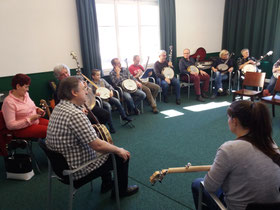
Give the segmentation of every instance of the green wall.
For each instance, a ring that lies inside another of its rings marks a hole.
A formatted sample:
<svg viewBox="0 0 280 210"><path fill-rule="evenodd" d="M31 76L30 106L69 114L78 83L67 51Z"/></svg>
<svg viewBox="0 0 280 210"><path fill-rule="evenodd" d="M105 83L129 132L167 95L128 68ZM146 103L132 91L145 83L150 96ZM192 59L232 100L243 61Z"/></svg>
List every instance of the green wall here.
<svg viewBox="0 0 280 210"><path fill-rule="evenodd" d="M54 80L55 80L55 78L53 74L53 71L37 73L32 74L28 74L28 75L31 79L31 83L29 92L30 96L37 106L38 105L40 104L40 100L43 99L48 100L52 98L52 91L49 85L49 81ZM8 76L6 77L0 77L0 92L4 91L8 91L12 89L11 85L11 81L13 76ZM75 74L75 70L71 70L71 74L73 75Z"/></svg>

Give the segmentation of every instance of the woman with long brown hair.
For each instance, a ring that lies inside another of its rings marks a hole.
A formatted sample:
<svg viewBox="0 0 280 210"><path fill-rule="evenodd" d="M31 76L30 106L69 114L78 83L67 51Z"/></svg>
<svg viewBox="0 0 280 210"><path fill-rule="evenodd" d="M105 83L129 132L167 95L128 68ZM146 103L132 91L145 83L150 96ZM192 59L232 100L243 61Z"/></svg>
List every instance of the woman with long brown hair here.
<svg viewBox="0 0 280 210"><path fill-rule="evenodd" d="M232 141L228 141L221 145L217 152L214 162L204 179L205 190L203 193L203 201L207 206L202 209L217 209L216 205L209 196L208 192L214 193L224 201L228 209L243 210L250 203L257 203L255 202L267 203L280 202L280 157L279 150L272 138L272 127L269 112L265 104L260 102L242 101L234 101L227 110L228 118L228 125L231 132L236 135L236 139ZM199 184L203 179L195 179L192 185L193 196L197 208Z"/></svg>

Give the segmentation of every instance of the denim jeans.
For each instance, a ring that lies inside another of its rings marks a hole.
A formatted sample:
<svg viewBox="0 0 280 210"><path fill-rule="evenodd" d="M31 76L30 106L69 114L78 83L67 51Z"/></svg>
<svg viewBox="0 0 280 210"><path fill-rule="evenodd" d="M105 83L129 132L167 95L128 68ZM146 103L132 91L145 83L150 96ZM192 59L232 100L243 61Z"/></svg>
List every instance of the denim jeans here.
<svg viewBox="0 0 280 210"><path fill-rule="evenodd" d="M180 85L179 80L174 77L171 80L171 85L175 87L176 100L179 99L180 99ZM158 78L158 83L162 88L162 93L164 98L167 97L167 93L169 85L165 80L160 80L162 79Z"/></svg>
<svg viewBox="0 0 280 210"><path fill-rule="evenodd" d="M228 75L227 73L225 74L221 74L221 72L217 71L214 73L215 77L215 88L214 92L216 95L219 88L223 88L222 83L223 80L227 80L228 79Z"/></svg>
<svg viewBox="0 0 280 210"><path fill-rule="evenodd" d="M138 107L138 106L141 102L142 100L146 98L146 94L142 91L143 90L137 89L137 91L133 93L129 93L124 91L123 94L123 96L128 106L128 108L130 111L133 110Z"/></svg>
<svg viewBox="0 0 280 210"><path fill-rule="evenodd" d="M270 94L273 94L273 91L277 80L272 74L272 77L271 77L269 85L268 84L267 88Z"/></svg>
<svg viewBox="0 0 280 210"><path fill-rule="evenodd" d="M205 206L204 204L202 207L203 210L218 210L220 209L216 203L211 197L207 191L203 188L202 195L202 202L207 205ZM193 198L195 205L196 209L198 209L198 202L199 196L200 182L204 180L203 178L196 178L192 183L192 190ZM215 193L217 197L221 200L221 202L225 205L223 191L220 189Z"/></svg>
<svg viewBox="0 0 280 210"><path fill-rule="evenodd" d="M128 116L126 116L126 115L123 107L118 99L114 97L112 97L108 100L110 101L103 101L103 105L104 109L106 109L110 114L110 118L112 122L112 116L111 112L112 108L111 105L117 106L116 107L122 119Z"/></svg>

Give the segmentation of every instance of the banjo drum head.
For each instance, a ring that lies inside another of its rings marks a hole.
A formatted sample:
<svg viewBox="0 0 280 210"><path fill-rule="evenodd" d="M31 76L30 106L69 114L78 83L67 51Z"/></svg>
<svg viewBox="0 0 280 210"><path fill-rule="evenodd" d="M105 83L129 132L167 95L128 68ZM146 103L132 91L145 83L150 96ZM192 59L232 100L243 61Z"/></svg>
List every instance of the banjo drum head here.
<svg viewBox="0 0 280 210"><path fill-rule="evenodd" d="M96 91L96 93L99 93L101 98L102 99L106 99L110 98L110 90L104 87L99 87Z"/></svg>
<svg viewBox="0 0 280 210"><path fill-rule="evenodd" d="M199 70L196 66L192 65L188 67L187 70L189 72L199 73Z"/></svg>
<svg viewBox="0 0 280 210"><path fill-rule="evenodd" d="M174 70L173 69L169 67L165 67L162 72L162 73L166 78L171 79L174 77Z"/></svg>
<svg viewBox="0 0 280 210"><path fill-rule="evenodd" d="M127 91L131 93L135 92L137 89L137 85L135 81L131 79L127 79L122 82L122 87Z"/></svg>

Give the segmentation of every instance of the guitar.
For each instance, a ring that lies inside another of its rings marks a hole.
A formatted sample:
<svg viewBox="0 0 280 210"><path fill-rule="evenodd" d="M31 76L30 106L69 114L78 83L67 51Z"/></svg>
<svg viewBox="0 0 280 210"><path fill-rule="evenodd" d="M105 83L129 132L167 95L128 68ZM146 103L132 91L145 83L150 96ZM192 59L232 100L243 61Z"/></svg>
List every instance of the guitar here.
<svg viewBox="0 0 280 210"><path fill-rule="evenodd" d="M48 116L48 120L50 117L51 113L48 105L46 101L47 100L41 99L40 101L40 105L42 108L47 114Z"/></svg>
<svg viewBox="0 0 280 210"><path fill-rule="evenodd" d="M189 164L184 167L180 167L164 169L159 171L154 172L152 176L150 177L150 181L153 186L157 181L161 182L165 176L166 174L173 173L179 173L196 172L205 171L209 171L211 167L211 165L192 166L191 166L190 162Z"/></svg>

